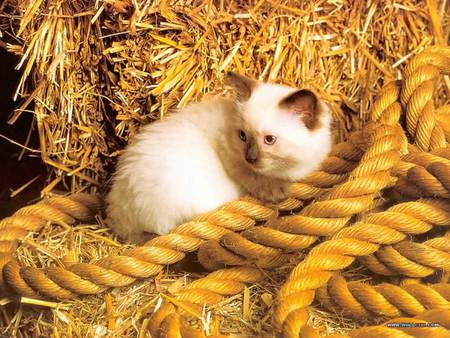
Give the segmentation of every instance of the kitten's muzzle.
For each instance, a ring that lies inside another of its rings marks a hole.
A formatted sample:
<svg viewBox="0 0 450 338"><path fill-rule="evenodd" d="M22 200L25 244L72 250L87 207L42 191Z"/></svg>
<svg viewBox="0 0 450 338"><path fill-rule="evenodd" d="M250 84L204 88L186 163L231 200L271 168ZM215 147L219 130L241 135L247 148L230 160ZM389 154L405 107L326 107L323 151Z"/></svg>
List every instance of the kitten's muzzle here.
<svg viewBox="0 0 450 338"><path fill-rule="evenodd" d="M250 164L254 164L257 162L259 155L259 150L257 146L253 144L251 144L247 147L246 151L245 160Z"/></svg>

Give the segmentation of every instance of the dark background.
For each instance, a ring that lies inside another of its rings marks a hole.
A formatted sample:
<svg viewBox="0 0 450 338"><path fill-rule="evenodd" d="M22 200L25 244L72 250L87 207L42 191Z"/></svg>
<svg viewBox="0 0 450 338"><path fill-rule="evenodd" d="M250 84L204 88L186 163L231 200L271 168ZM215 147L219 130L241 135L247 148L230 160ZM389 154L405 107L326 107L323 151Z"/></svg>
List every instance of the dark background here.
<svg viewBox="0 0 450 338"><path fill-rule="evenodd" d="M9 142L0 136L0 218L8 216L25 204L39 197L40 191L44 186L45 176L45 169L40 160L39 154L31 154L26 151L19 162L18 159L22 148ZM19 61L17 57L0 47L0 134L5 136L19 143L24 144L28 134L33 118L32 114L28 112L23 113L14 125L8 125L7 121L14 109L19 106L20 102L14 102L13 97L21 72L14 69ZM10 197L12 191L16 190L36 176L40 176L35 182L13 198ZM38 149L38 139L36 130L33 130L28 147Z"/></svg>

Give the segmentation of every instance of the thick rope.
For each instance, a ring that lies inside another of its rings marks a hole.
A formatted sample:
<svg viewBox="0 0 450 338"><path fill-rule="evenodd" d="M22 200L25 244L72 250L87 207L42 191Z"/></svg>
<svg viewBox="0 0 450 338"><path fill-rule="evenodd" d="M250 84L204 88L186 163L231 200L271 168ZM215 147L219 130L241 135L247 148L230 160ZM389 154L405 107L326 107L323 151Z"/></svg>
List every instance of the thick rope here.
<svg viewBox="0 0 450 338"><path fill-rule="evenodd" d="M443 129L446 139L447 143L450 143L450 123L447 121L450 121L450 105L444 105L438 108L437 107L435 114L436 114L436 118Z"/></svg>
<svg viewBox="0 0 450 338"><path fill-rule="evenodd" d="M367 215L362 220L349 227L344 228L339 231L329 240L314 247L305 258L291 273L287 281L280 290L276 309L274 315L274 322L280 330L284 321L295 320L288 315L295 309L300 309L310 304L314 296L314 290L325 285L332 276L332 271L342 270L352 264L356 257L367 256L374 253L379 249L381 244L391 245L403 241L410 234L421 234L429 231L433 225L442 226L450 226L450 210L434 200L419 200L421 201L400 203L382 212ZM406 248L402 253L414 258L414 253Z"/></svg>
<svg viewBox="0 0 450 338"><path fill-rule="evenodd" d="M409 197L431 197L450 198L450 146L438 149L440 156L432 153L434 152L417 152L408 154L402 157L402 161L393 169L393 174L399 178L396 184L395 189L403 195Z"/></svg>
<svg viewBox="0 0 450 338"><path fill-rule="evenodd" d="M450 209L439 203L440 201L428 200L413 202L406 202L393 207L385 212L370 215L363 221L356 224L352 227L342 229L336 236L338 238L341 236L347 235L349 239L353 236L358 236L363 237L366 242L349 240L333 244L339 244L335 249L335 251L345 252L354 250L367 254L368 250L376 250L376 246L370 245L369 242L375 238L382 242L391 244L396 242L404 241L408 234L420 234L429 231L432 227L431 223L443 226L450 224ZM421 250L411 251L405 250L405 254L414 259L418 260L423 259L429 264L437 268L441 266L447 267L449 260L445 257L436 257L431 249L426 251ZM437 250L446 250L448 243L440 238L436 238L422 244L427 245L427 249L434 248ZM323 264L328 265L332 264L333 258L342 268L342 262L338 261L339 256L335 254L333 255L326 255L317 257L317 261L323 261ZM225 278L221 287L226 287L228 282ZM214 285L218 288L221 284L217 281ZM409 216L407 212L416 216L415 217ZM393 228L388 227L389 224L393 224ZM375 220L380 224L376 226ZM208 276L203 279L208 281ZM295 321L297 327L299 322ZM208 285L207 282L201 285ZM326 252L330 250L323 250ZM343 264L350 264L351 262Z"/></svg>
<svg viewBox="0 0 450 338"><path fill-rule="evenodd" d="M13 253L16 249L10 249L17 245L18 241L22 239L27 235L29 231L39 231L49 221L56 223L67 224L73 224L78 220L84 221L91 220L96 211L100 208L101 204L100 199L94 195L84 194L80 193L71 195L67 197L55 197L44 200L36 204L24 207L20 209L11 216L0 221L0 252L5 253Z"/></svg>
<svg viewBox="0 0 450 338"><path fill-rule="evenodd" d="M413 317L405 317L398 315L382 325L373 326L369 326L354 330L347 335L327 335L326 338L369 337L373 338L398 337L446 337L450 335L450 309L444 307L428 310L425 309ZM189 304L178 303L175 305L169 302L163 302L153 313L147 323L143 323L148 331L154 338L171 337L185 337L194 338L217 337L224 338L228 336L205 334L203 329L193 328L180 313L184 313L189 316L183 308L189 307ZM425 299L429 297L428 293L433 294L433 290L429 290L425 287L424 291L417 288L409 288L413 291L406 291L400 287L399 296L400 300L396 300L396 303L405 302L413 302L413 305L406 308L412 312L415 310L414 305L421 310L421 304L411 293L418 294L420 299ZM303 309L298 321L295 326L291 328L293 332L297 331L296 325L302 327L302 337L312 338L316 338L320 337L319 333L312 327L307 325L308 317L306 309ZM416 323L417 327L396 326L395 323ZM390 294L387 298L392 299L396 298L394 294ZM388 288L396 286L387 283ZM381 296L381 304L386 299ZM389 295L389 290L383 292ZM409 304L401 304L404 307ZM399 291L395 289L390 292Z"/></svg>
<svg viewBox="0 0 450 338"><path fill-rule="evenodd" d="M450 310L446 309L435 309L433 310L428 310L414 317L399 317L392 319L382 325L361 327L363 328L353 330L346 335L326 335L325 338L384 338L388 337L397 338L427 338L431 337L442 338L450 336ZM314 328L307 324L308 316L306 309L302 309L298 317L299 321L293 324L289 329L293 334L301 329L301 338L320 338L319 333ZM399 324L413 323L417 326L406 326Z"/></svg>
<svg viewBox="0 0 450 338"><path fill-rule="evenodd" d="M246 201L240 201L237 207L235 201L210 214L208 221L188 223L179 226L175 232L168 235L155 238L147 243L147 245L126 250L120 255L109 256L93 264L81 263L73 264L65 268L58 266L41 269L29 267L21 268L15 260L7 262L3 269L4 281L15 294L31 297L42 297L62 299L70 298L77 294L94 294L106 288L128 285L139 278L147 278L155 275L161 271L164 265L176 263L185 257L185 253L197 250L201 243L206 239L218 239L228 232L245 229L254 225L255 219L260 220L274 216L274 210ZM230 212L238 209L240 214ZM65 222L70 220L64 218ZM23 213L19 209L19 214ZM218 224L211 223L213 221Z"/></svg>
<svg viewBox="0 0 450 338"><path fill-rule="evenodd" d="M363 228L371 228L378 225L381 230L390 225L385 223L386 218L392 215L382 214L381 218L376 214L367 217L365 226L360 222L349 228L345 228L335 234L331 240L320 244L313 248L307 256L291 273L287 281L282 287L279 293L274 314L274 323L277 331L282 331L285 337L298 337L301 327L297 324L303 308L309 305L314 297L314 290L326 284L332 275L331 271L342 270L353 262L356 256L364 256L374 253L384 241L392 241L377 233L377 238L372 238L373 242L367 242L368 238L374 236L367 233ZM416 120L410 118L419 110L410 101L421 93L413 86L423 81L429 81L426 77L413 77L414 71L408 70L405 75L414 79L403 85L401 91L402 103L407 106L408 131L418 139L423 136L422 127L417 128L418 134L412 134L413 123L423 119L427 122L428 114ZM387 118L384 112L380 112L380 107L396 112L400 109L397 103L398 83L392 83L382 91L384 98L374 105L376 111L372 113L372 119L376 121ZM431 122L433 136L429 138L433 149L446 146L445 137L443 143L439 136L439 125L434 129L435 123ZM387 210L396 213L411 209L410 205L399 204ZM443 50L437 64L447 63L450 54ZM423 139L416 144L422 149L428 150L428 146L424 148ZM393 124L400 114L395 114L395 119L389 122ZM421 215L422 210L418 210L413 216ZM443 66L443 70L448 71L447 66ZM418 60L413 64L421 64ZM431 57L426 56L422 61ZM415 96L409 93L416 92ZM293 331L293 326L298 331Z"/></svg>
<svg viewBox="0 0 450 338"><path fill-rule="evenodd" d="M422 243L418 243L411 241L403 241L394 245L383 246L373 254L359 258L359 260L373 272L377 274L388 276L397 276L402 275L413 278L421 278L429 276L433 274L437 271L450 272L450 241L449 232L445 236L433 238ZM450 204L446 205L450 208Z"/></svg>
<svg viewBox="0 0 450 338"><path fill-rule="evenodd" d="M366 320L376 318L379 316L389 317L393 318L403 315L418 315L428 309L450 309L450 284L442 283L427 285L419 283L410 284L406 284L399 286L388 283L379 284L374 286L366 283L358 282L347 282L341 275L337 274L330 279L327 285L318 289L316 293L316 299L321 305L327 309L358 320Z"/></svg>
<svg viewBox="0 0 450 338"><path fill-rule="evenodd" d="M0 269L11 262L14 262L13 254L16 250L20 241L24 239L31 231L39 231L49 222L67 225L73 224L77 221L87 221L92 220L94 215L101 206L101 202L98 196L80 193L64 197L53 197L32 205L21 208L11 216L0 221ZM0 290L4 292L5 288L3 275L0 275Z"/></svg>
<svg viewBox="0 0 450 338"><path fill-rule="evenodd" d="M431 48L417 55L411 59L404 73L404 80L401 93L401 101L406 110L406 125L408 133L412 136L416 144L420 149L425 151L432 150L446 146L446 140L444 130L436 117L433 99L435 88L435 83L439 76L441 71L446 74L450 73L450 47L441 47L437 48Z"/></svg>

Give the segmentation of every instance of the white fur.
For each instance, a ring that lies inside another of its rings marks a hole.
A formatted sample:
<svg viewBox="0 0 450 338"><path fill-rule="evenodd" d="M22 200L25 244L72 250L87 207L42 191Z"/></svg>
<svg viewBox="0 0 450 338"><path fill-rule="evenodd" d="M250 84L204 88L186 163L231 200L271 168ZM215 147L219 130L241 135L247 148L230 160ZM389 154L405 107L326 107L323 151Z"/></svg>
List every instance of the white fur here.
<svg viewBox="0 0 450 338"><path fill-rule="evenodd" d="M142 232L167 233L177 224L191 220L196 216L211 210L242 195L240 187L227 175L215 150L214 139L209 133L219 134L222 129L227 108L224 102L218 100L213 106L207 102L192 105L182 112L173 114L164 120L145 126L132 144L127 147L119 162L117 171L114 177L111 191L107 197L108 206L107 211L110 225L120 236L136 242L142 237Z"/></svg>
<svg viewBox="0 0 450 338"><path fill-rule="evenodd" d="M245 161L239 152L240 145L235 127L231 122L233 115L237 113L235 104L224 99L215 99L190 105L180 113L175 113L165 119L143 127L141 131L132 144L127 147L120 159L107 200L108 223L119 236L138 242L143 241L143 232L166 234L178 224L188 221L201 214L212 210L227 202L238 198L245 193L239 180L253 175L247 175L250 169L240 161ZM328 111L323 117L324 127L311 132L296 119L289 114L280 114L278 102L297 89L284 86L269 84L260 84L254 90L249 100L240 107L244 111L240 119L254 128L255 132L263 134L266 129L274 131L283 138L283 146L300 157L301 161L297 167L284 170L275 168L269 169L263 174L269 177L291 181L299 179L318 167L329 151L330 145L329 116ZM238 141L230 142L229 137L236 137Z"/></svg>

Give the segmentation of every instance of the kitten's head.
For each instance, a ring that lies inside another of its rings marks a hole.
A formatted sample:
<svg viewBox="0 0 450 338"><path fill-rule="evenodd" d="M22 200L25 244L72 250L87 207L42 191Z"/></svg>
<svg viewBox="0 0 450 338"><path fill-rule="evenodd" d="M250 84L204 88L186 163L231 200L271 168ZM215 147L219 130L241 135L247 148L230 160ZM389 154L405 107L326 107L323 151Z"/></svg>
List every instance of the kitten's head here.
<svg viewBox="0 0 450 338"><path fill-rule="evenodd" d="M331 137L330 126L331 118L329 107L322 101L312 91L274 84L258 82L231 72L227 74L227 82L235 88L237 100L237 109L229 119L228 132L227 136L233 151L237 153L242 162L252 170L261 175L294 181L300 179L319 167L320 163L325 159L331 147Z"/></svg>

